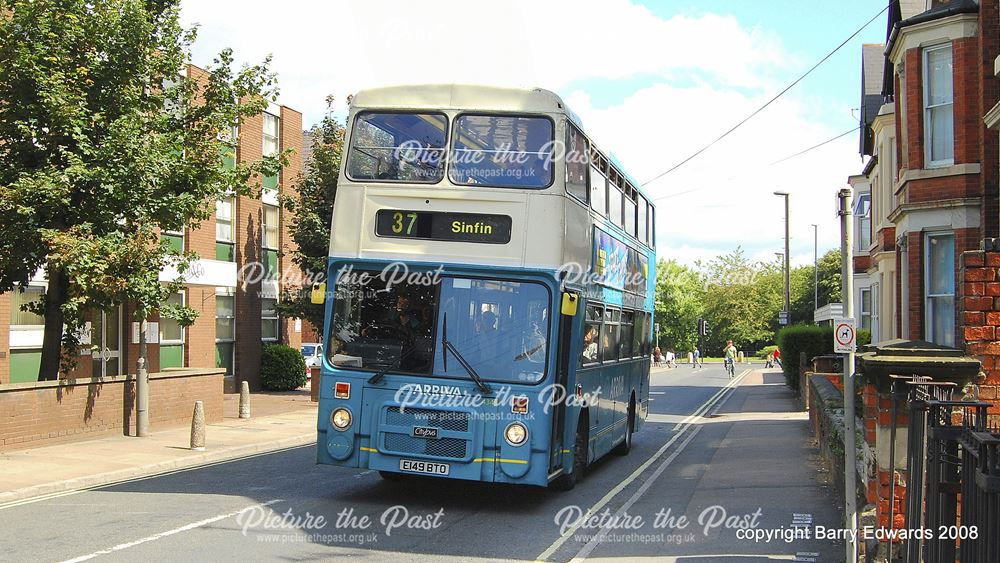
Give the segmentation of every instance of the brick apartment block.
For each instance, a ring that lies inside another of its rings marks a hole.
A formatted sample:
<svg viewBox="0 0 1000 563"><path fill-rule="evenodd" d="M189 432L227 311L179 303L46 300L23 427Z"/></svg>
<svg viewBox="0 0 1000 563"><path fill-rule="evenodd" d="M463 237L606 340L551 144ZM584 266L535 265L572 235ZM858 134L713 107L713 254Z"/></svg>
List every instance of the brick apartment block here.
<svg viewBox="0 0 1000 563"><path fill-rule="evenodd" d="M285 274L285 279L298 280L290 252L296 248L287 229L291 215L278 207L277 194L290 192L302 171L303 136L301 112L273 103L264 114L249 118L239 126L234 147L235 160L248 163L261 159L265 151L293 150L288 166L275 178L264 179L265 193L259 198L241 196L222 206L197 228L186 228L183 233L162 233L179 247L200 255L180 299L201 313L194 325L182 330L170 321L151 316L150 321L157 323L156 343L148 344L149 371L174 367L208 368L225 367L235 382L247 380L255 390L259 386L261 342L281 342L299 348L305 329L308 341L316 340L308 323L269 314L284 288L278 274ZM19 303L37 298L47 285L43 276L30 281L29 294L0 294L0 384L36 381L43 329L40 317L20 311ZM133 308L126 304L120 310L90 314L90 344L81 347L78 365L66 378L134 373L139 348L133 337ZM276 281L247 279L248 264L267 262L275 272ZM196 80L205 80L207 71L189 65L188 76Z"/></svg>

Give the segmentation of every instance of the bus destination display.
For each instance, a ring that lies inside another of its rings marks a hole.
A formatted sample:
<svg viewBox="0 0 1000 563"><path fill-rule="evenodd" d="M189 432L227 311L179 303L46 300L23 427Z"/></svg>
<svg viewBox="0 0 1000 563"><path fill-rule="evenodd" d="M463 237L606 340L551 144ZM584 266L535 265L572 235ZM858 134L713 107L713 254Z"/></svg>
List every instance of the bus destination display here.
<svg viewBox="0 0 1000 563"><path fill-rule="evenodd" d="M377 236L467 242L501 244L507 244L511 238L512 220L510 216L481 214L382 209L376 213L376 232Z"/></svg>

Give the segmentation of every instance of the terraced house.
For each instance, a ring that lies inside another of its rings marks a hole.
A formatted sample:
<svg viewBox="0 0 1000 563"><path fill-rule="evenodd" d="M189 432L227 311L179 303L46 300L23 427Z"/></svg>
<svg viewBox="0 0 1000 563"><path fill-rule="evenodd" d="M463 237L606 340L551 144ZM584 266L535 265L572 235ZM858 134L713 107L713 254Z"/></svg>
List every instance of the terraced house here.
<svg viewBox="0 0 1000 563"><path fill-rule="evenodd" d="M859 322L872 328L874 341L901 338L961 347L966 343L965 330L969 302L963 300L961 273L963 253L980 251L985 240L997 238L1000 221L997 184L998 173L997 134L983 119L997 101L996 59L1000 40L996 1L892 1L886 44L863 46L863 77L861 153L869 157L862 173L849 179L855 189L857 242L854 254Z"/></svg>
<svg viewBox="0 0 1000 563"><path fill-rule="evenodd" d="M150 372L177 367L225 367L231 384L244 379L257 388L262 342L282 342L297 348L302 340L303 322L279 316L275 306L282 292L282 279L298 279L289 253L294 247L288 232L289 214L278 205L278 194L290 192L302 169L303 138L301 113L285 106L272 104L265 113L246 120L231 132L232 151L224 156L222 166L234 166L237 160L251 162L292 148L289 164L279 175L263 179L264 192L260 199L241 196L215 202L215 213L196 229L160 233L178 249L196 252L200 257L187 276L185 288L172 298L201 312L194 325L184 329L171 319L151 318L148 352ZM46 281L41 270L24 293L0 294L0 384L35 381L38 377L44 318L21 309L25 303L37 300L45 291ZM111 310L91 312L77 366L66 378L83 378L134 373L138 350L138 326L128 304ZM207 75L205 70L189 65L187 73L194 80ZM163 271L160 275L163 281L171 280L177 272Z"/></svg>

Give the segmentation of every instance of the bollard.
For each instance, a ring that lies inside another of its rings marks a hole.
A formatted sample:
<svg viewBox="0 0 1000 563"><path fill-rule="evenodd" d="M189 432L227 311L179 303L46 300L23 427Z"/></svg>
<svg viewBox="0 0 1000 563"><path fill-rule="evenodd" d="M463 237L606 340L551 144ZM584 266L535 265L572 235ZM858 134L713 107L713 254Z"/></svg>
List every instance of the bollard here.
<svg viewBox="0 0 1000 563"><path fill-rule="evenodd" d="M205 419L203 403L201 400L195 402L194 410L192 420L190 442L190 449L198 451L205 451Z"/></svg>
<svg viewBox="0 0 1000 563"><path fill-rule="evenodd" d="M239 419L248 419L251 417L250 410L250 398L249 385L247 381L242 381L241 386L239 404Z"/></svg>

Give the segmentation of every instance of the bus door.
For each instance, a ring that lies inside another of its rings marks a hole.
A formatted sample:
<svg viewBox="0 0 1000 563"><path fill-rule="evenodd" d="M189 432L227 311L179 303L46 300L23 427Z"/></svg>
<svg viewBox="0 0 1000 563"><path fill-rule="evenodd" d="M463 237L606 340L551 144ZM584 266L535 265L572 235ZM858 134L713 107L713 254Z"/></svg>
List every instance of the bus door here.
<svg viewBox="0 0 1000 563"><path fill-rule="evenodd" d="M573 327L577 324L577 310L580 299L577 293L564 292L561 299L560 312L558 316L556 370L555 384L563 389L565 394L557 404L552 406L552 433L550 441L550 473L562 465L562 454L565 429L568 394L575 392L569 386L569 371L574 364L572 350L575 340Z"/></svg>

